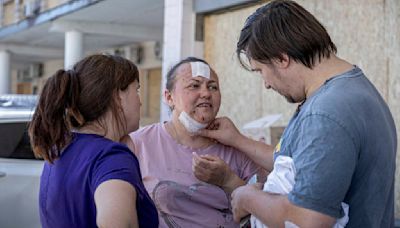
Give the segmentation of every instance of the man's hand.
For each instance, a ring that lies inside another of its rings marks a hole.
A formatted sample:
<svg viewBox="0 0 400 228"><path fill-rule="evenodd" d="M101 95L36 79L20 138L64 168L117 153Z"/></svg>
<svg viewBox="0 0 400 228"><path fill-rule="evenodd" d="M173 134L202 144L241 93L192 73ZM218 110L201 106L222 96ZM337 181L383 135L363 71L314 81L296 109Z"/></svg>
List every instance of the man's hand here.
<svg viewBox="0 0 400 228"><path fill-rule="evenodd" d="M231 203L234 220L235 222L239 223L241 219L242 218L250 214L251 213L247 211L246 206L246 202L248 202L245 198L251 194L248 194L254 191L259 191L261 190L263 185L261 183L257 183L252 185L247 185L239 187L231 193Z"/></svg>
<svg viewBox="0 0 400 228"><path fill-rule="evenodd" d="M221 143L226 145L236 147L235 143L237 142L240 137L244 137L235 126L231 120L229 118L225 117L219 117L221 118L217 118L212 122L211 122L207 128L202 130L198 132L198 136L199 135L217 140Z"/></svg>

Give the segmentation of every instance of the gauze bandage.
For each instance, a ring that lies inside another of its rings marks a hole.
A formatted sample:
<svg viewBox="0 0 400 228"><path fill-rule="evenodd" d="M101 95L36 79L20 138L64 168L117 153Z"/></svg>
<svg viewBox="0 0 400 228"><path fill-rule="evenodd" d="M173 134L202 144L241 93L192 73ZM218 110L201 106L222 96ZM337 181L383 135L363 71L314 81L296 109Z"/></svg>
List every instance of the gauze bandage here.
<svg viewBox="0 0 400 228"><path fill-rule="evenodd" d="M182 111L179 116L179 121L181 122L188 132L193 133L195 133L202 129L203 129L209 124L203 124L198 122L190 117L186 112Z"/></svg>
<svg viewBox="0 0 400 228"><path fill-rule="evenodd" d="M208 65L202 62L190 62L191 65L192 77L196 77L199 76L204 77L208 79L210 79L210 69Z"/></svg>

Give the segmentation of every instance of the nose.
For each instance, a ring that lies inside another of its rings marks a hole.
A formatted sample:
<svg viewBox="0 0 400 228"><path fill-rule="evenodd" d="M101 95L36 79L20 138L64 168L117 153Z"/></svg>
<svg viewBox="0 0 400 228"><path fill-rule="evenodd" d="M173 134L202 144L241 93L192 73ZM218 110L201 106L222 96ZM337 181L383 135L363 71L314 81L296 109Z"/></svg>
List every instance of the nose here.
<svg viewBox="0 0 400 228"><path fill-rule="evenodd" d="M207 98L211 97L211 93L207 85L203 86L202 85L200 92L200 96L203 98Z"/></svg>

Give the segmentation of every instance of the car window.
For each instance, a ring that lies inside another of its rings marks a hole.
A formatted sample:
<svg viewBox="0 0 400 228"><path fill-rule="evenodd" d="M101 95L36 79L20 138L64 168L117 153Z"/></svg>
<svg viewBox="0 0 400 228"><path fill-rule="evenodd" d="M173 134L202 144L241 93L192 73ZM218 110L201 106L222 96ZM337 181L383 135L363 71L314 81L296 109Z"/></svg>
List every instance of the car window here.
<svg viewBox="0 0 400 228"><path fill-rule="evenodd" d="M0 123L0 156L2 158L8 158L29 159L36 159L31 148L30 143L29 137L27 132L28 122L18 122L14 123Z"/></svg>
<svg viewBox="0 0 400 228"><path fill-rule="evenodd" d="M37 95L6 94L0 96L0 158L35 159L33 152L30 145L30 142L27 130L28 128L28 124L31 119L38 100Z"/></svg>

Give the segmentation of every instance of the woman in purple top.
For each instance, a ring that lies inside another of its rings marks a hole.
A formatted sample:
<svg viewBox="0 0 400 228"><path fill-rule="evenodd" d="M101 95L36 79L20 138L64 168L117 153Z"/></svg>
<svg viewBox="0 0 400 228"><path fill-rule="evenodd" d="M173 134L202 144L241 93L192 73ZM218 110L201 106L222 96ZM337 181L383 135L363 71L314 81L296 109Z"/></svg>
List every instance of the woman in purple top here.
<svg viewBox="0 0 400 228"><path fill-rule="evenodd" d="M137 129L139 124L140 102L137 90L139 89L139 74L136 66L131 62L121 57L106 55L92 55L75 64L72 70L60 70L48 79L44 87L36 110L29 128L32 147L36 155L46 160L41 179L39 202L42 227L158 227L158 217L154 204L144 188L137 158L130 151L125 145L118 143L122 136Z"/></svg>

